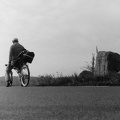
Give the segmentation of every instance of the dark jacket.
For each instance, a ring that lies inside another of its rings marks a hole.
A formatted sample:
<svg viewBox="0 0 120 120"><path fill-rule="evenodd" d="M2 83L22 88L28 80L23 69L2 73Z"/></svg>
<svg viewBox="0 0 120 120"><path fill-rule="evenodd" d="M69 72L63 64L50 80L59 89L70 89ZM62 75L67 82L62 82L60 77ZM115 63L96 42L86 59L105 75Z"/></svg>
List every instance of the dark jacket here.
<svg viewBox="0 0 120 120"><path fill-rule="evenodd" d="M10 48L9 55L9 62L13 61L17 59L17 57L20 53L21 52L26 49L22 46L22 45L18 43L14 43Z"/></svg>

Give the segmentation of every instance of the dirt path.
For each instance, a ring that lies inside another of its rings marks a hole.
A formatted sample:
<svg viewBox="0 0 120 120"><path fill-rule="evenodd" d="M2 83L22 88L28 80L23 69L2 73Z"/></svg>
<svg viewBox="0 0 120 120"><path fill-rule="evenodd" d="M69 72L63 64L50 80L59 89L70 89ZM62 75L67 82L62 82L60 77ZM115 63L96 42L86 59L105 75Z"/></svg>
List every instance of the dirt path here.
<svg viewBox="0 0 120 120"><path fill-rule="evenodd" d="M24 87L13 86L8 88L4 87L0 87L0 120L52 120L102 120L112 120L112 119L116 120L120 118L120 87L28 87L24 88Z"/></svg>

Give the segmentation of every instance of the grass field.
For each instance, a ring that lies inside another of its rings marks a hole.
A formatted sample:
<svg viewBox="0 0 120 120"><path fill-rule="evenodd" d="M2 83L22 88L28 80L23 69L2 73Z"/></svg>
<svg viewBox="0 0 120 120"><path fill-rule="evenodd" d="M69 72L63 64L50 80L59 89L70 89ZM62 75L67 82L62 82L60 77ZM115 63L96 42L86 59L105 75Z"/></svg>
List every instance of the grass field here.
<svg viewBox="0 0 120 120"><path fill-rule="evenodd" d="M36 109L37 113L34 113L35 114L39 116L41 120L120 120L120 87L106 86L102 87L94 86L85 86L61 86L61 82L67 84L70 80L73 84L74 83L76 79L75 77L64 77L55 79L55 80L54 84L58 85L58 87L52 86L52 87L48 85L53 82L50 81L54 81L54 79L50 76L46 76L48 77L42 77L38 78L36 77L31 79L29 87L30 86L40 86L40 98L39 96L41 102L37 101L36 101L38 105L35 109ZM15 77L14 84L13 82L13 87L20 85L20 81ZM3 78L1 79L0 85L3 86L5 85L5 82ZM46 87L41 87L41 86L44 83ZM33 114L33 111L31 109L31 114ZM56 83L57 80L57 84Z"/></svg>
<svg viewBox="0 0 120 120"><path fill-rule="evenodd" d="M61 120L120 120L120 87L50 87L46 87L48 88L44 88L49 90L49 92L53 92L53 93L49 95L48 101L47 105L43 107L42 111L42 115L45 116L49 116L50 119ZM48 117L47 119L49 120Z"/></svg>
<svg viewBox="0 0 120 120"><path fill-rule="evenodd" d="M81 87L79 93L79 100L76 100L80 102L79 103L77 107L78 108L78 112L76 109L76 115L74 116L79 116L74 119L91 120L119 120L120 118L120 88L118 87ZM75 101L74 99L73 101ZM71 108L72 110L72 107Z"/></svg>
<svg viewBox="0 0 120 120"><path fill-rule="evenodd" d="M9 120L15 120L13 119L22 120L73 120L120 120L120 87L98 87L70 86L60 86L56 87L51 86L41 87L33 87L35 86L30 87L30 86L25 88L18 86L14 86L7 88L1 85L0 90L0 111L1 111L0 115L0 119Z"/></svg>

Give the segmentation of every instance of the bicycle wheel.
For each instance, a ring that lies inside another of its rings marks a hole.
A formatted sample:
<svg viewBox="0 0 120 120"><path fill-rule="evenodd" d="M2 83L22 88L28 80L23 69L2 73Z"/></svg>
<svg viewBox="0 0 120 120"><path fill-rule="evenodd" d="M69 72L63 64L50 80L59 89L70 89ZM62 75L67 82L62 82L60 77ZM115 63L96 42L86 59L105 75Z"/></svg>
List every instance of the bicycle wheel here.
<svg viewBox="0 0 120 120"><path fill-rule="evenodd" d="M26 87L29 83L30 77L30 73L28 65L23 65L21 69L20 75L21 74L20 80L21 82L21 86Z"/></svg>

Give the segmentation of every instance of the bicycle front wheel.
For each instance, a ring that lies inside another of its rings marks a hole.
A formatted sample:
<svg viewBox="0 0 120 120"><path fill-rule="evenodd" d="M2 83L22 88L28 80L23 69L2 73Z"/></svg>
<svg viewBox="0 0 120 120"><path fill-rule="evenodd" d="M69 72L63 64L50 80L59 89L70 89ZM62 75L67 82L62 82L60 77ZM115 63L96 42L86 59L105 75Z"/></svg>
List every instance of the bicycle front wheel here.
<svg viewBox="0 0 120 120"><path fill-rule="evenodd" d="M28 86L30 78L30 73L28 65L23 65L21 69L21 75L20 79L21 83L21 86L25 87Z"/></svg>

